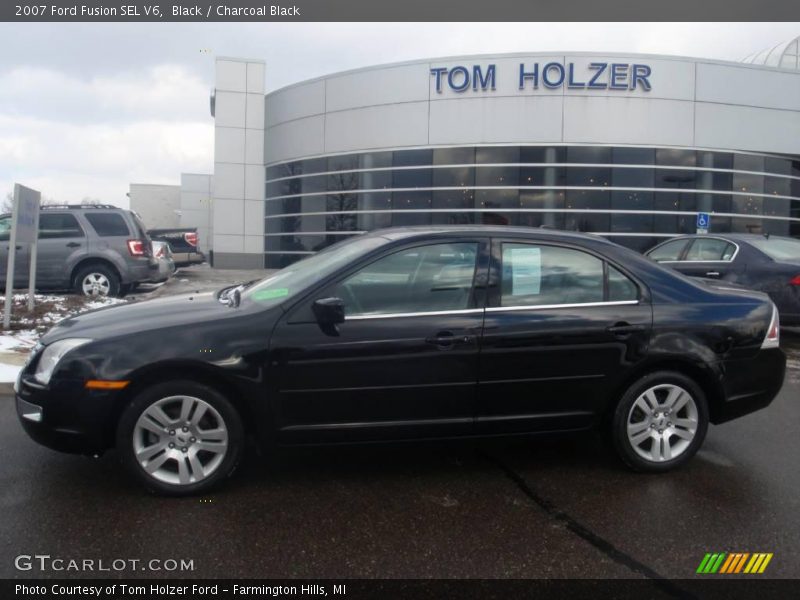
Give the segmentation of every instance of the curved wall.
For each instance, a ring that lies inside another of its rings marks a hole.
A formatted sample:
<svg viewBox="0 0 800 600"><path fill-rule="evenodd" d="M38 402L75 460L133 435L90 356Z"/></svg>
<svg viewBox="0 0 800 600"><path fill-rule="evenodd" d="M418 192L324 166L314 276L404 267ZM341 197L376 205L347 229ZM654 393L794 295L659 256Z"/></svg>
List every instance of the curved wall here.
<svg viewBox="0 0 800 600"><path fill-rule="evenodd" d="M266 267L279 267L347 236L377 227L429 223L503 223L576 229L614 236L616 241L642 250L663 237L694 230L696 212L712 212L711 231L745 231L800 235L800 72L743 64L664 56L659 55L529 54L455 57L366 68L307 81L265 95L263 160L266 178L263 249Z"/></svg>

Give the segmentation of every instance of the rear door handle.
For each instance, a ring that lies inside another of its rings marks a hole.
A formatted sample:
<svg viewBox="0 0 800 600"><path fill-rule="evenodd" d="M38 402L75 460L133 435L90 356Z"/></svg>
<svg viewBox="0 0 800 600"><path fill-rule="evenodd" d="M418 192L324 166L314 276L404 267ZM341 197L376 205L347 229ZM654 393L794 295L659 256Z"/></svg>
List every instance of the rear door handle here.
<svg viewBox="0 0 800 600"><path fill-rule="evenodd" d="M80 247L81 245L80 243L75 242L71 242L66 244L66 246L70 248Z"/></svg>
<svg viewBox="0 0 800 600"><path fill-rule="evenodd" d="M720 276L720 273L716 271L710 271L706 273L706 277L714 278Z"/></svg>

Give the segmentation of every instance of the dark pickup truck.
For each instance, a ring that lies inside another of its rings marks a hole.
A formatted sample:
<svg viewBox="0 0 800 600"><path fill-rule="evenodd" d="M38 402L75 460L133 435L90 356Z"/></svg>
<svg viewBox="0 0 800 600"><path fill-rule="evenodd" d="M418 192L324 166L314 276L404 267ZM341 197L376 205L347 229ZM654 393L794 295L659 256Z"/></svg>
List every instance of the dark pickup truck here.
<svg viewBox="0 0 800 600"><path fill-rule="evenodd" d="M175 229L152 229L147 232L149 236L153 241L158 240L166 242L170 247L176 267L183 267L204 262L206 259L205 255L198 249L198 237L196 228L179 228Z"/></svg>

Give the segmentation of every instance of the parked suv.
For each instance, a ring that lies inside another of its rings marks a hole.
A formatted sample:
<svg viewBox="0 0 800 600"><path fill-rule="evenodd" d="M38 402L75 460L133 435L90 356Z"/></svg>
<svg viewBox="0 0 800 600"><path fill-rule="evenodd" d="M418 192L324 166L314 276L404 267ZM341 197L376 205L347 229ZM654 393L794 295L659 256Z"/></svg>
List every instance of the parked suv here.
<svg viewBox="0 0 800 600"><path fill-rule="evenodd" d="M109 205L61 205L57 206L43 206L40 210L36 285L37 289L72 289L77 293L89 296L123 296L136 283L148 281L158 275L158 262L153 256L150 240L140 219L134 212ZM6 281L11 221L11 214L0 215L0 279ZM14 287L27 287L30 264L30 251L27 245L18 245L16 249L16 263L14 277Z"/></svg>

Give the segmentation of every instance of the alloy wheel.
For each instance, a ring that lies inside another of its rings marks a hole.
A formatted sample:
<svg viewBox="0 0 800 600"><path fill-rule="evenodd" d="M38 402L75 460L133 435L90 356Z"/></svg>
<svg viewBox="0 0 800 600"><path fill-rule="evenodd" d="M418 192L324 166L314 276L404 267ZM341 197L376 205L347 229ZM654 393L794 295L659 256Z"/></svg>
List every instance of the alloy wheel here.
<svg viewBox="0 0 800 600"><path fill-rule="evenodd" d="M96 272L87 274L83 279L82 284L82 290L84 295L93 297L102 296L108 296L111 288L111 284L108 278L104 274Z"/></svg>
<svg viewBox="0 0 800 600"><path fill-rule="evenodd" d="M698 429L698 409L694 399L688 391L676 384L661 384L652 387L641 394L634 402L628 414L627 425L627 434L630 445L639 456L650 462L659 463L669 461L678 457L688 449L694 439Z"/></svg>
<svg viewBox="0 0 800 600"><path fill-rule="evenodd" d="M210 404L202 399L190 396L171 396L159 400L148 406L139 417L134 427L133 444L134 455L142 469L151 477L162 482L175 485L188 485L203 481L214 473L225 458L228 448L228 430L220 413Z"/></svg>

